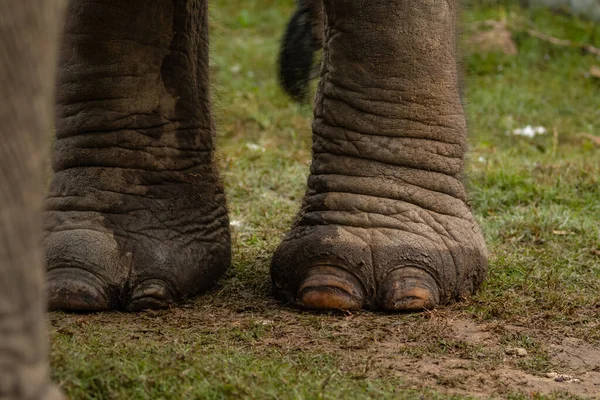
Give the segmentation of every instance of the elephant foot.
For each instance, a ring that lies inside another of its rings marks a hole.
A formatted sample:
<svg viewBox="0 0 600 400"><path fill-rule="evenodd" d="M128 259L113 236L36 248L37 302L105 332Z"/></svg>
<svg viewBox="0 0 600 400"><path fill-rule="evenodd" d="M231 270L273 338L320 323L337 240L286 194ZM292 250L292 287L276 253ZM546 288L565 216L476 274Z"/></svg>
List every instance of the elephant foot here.
<svg viewBox="0 0 600 400"><path fill-rule="evenodd" d="M362 227L348 226L350 222L358 223L356 212L344 214L337 211L321 211L321 220L326 219L333 224L323 225L299 225L316 216L305 213L280 245L274 256L271 270L276 297L285 302L305 309L326 310L330 309L357 310L364 308L396 312L416 312L434 308L438 305L458 300L473 293L485 276L487 265L487 253L481 233L473 220L439 215L434 216L440 222L428 227L423 221L430 211L421 210L421 218L415 206L398 203L397 207L406 209L396 215L412 215L416 223L411 224L406 221L396 221L395 230L389 220L385 226L364 227L370 223L375 225L377 218L364 216L360 219ZM352 196L348 195L347 200L351 201ZM346 225L340 224L345 219Z"/></svg>
<svg viewBox="0 0 600 400"><path fill-rule="evenodd" d="M69 2L65 21L56 94L56 138L52 163L55 173L46 202L44 243L48 268L50 309L89 311L110 309L135 310L166 307L205 291L226 271L231 259L229 224L223 187L219 179L214 160L214 126L210 109L208 57L208 7L206 2L164 1L154 2L133 0L125 2Z"/></svg>
<svg viewBox="0 0 600 400"><path fill-rule="evenodd" d="M324 2L325 26L323 61L314 106L312 157L308 187L300 214L274 255L271 270L276 296L285 302L312 309L354 309L365 308L404 312L419 311L457 300L474 292L486 276L487 252L483 237L468 205L466 191L462 182L467 131L460 95L455 53L455 17L457 6L453 3L354 0Z"/></svg>
<svg viewBox="0 0 600 400"><path fill-rule="evenodd" d="M49 310L96 311L115 309L132 311L167 307L206 290L224 273L230 263L230 241L224 196L210 174L152 173L114 169L83 168L61 171L55 177L47 203L44 244L48 268L47 279ZM124 175L128 182L140 182L139 185L123 185ZM86 182L94 182L95 188L82 184Z"/></svg>

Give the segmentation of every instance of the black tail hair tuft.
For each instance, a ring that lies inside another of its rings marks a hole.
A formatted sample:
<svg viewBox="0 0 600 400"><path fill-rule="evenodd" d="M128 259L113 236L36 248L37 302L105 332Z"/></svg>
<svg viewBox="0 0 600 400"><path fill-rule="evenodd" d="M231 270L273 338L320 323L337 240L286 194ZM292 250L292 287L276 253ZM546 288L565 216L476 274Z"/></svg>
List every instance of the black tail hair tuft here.
<svg viewBox="0 0 600 400"><path fill-rule="evenodd" d="M305 101L308 95L311 76L313 69L313 61L316 50L313 29L313 16L310 8L303 5L304 1L300 1L296 10L288 22L285 33L283 37L279 57L279 83L287 94L295 101L301 103Z"/></svg>

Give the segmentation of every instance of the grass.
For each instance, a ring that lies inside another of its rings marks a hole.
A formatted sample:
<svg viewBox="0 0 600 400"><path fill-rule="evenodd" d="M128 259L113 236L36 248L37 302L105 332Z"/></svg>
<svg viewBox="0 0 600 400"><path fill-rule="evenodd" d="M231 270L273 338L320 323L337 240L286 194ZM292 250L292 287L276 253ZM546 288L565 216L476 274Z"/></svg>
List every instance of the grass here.
<svg viewBox="0 0 600 400"><path fill-rule="evenodd" d="M374 398L439 399L493 396L514 399L592 398L584 384L600 384L594 369L600 370L600 359L593 359L593 349L600 344L600 150L586 134L600 136L599 81L588 74L592 65L600 65L600 59L572 48L557 46L526 34L527 27L561 38L600 46L600 29L591 23L542 10L523 10L510 2L469 5L463 15L467 110L470 129L471 150L467 176L472 206L486 236L491 255L489 278L476 296L461 303L418 315L387 315L368 312L320 315L284 309L270 297L269 263L272 252L290 224L302 198L310 159L310 106L293 104L277 86L274 71L279 36L293 8L293 0L266 0L251 2L216 0L211 5L213 94L218 131L219 157L227 190L234 241L234 267L214 291L178 308L139 314L108 313L92 315L50 314L53 377L72 399L169 399L200 398L353 399ZM507 20L519 54L480 53L469 47L468 38L478 33L478 20ZM582 385L557 384L544 376L548 371L585 375ZM530 138L505 134L526 125L544 126L549 134ZM581 365L564 355L586 348L591 356ZM514 348L525 349L525 357L512 354ZM565 346L565 338L578 343L577 348Z"/></svg>

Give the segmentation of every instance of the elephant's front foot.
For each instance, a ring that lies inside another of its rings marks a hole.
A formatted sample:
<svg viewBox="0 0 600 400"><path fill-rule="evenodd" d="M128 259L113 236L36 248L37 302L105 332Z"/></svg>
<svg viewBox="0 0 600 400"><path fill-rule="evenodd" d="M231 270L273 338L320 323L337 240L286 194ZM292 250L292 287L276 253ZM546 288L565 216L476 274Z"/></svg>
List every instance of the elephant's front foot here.
<svg viewBox="0 0 600 400"><path fill-rule="evenodd" d="M230 262L230 244L227 215L224 198L214 173L200 170L190 174L181 172L155 173L113 168L73 168L59 172L53 182L45 216L46 234L44 240L48 270L47 279L49 306L50 310L95 311L114 309L137 310L151 308L163 308L206 290L224 273Z"/></svg>
<svg viewBox="0 0 600 400"><path fill-rule="evenodd" d="M462 179L466 144L466 123L460 97L455 52L456 2L333 0L324 2L325 20L324 52L319 84L315 98L311 173L303 207L293 227L276 252L271 267L276 295L283 300L310 309L348 309L373 308L391 311L416 311L435 307L473 293L485 276L487 264L485 242L468 206Z"/></svg>
<svg viewBox="0 0 600 400"><path fill-rule="evenodd" d="M135 310L164 307L203 292L223 274L230 263L230 237L224 193L214 163L214 126L210 112L207 2L165 1L152 2L137 0L122 2L113 0L101 2L70 1L65 22L56 96L57 102L56 139L52 165L55 173L46 204L44 244L48 266L48 288L51 309L91 311L109 309Z"/></svg>
<svg viewBox="0 0 600 400"><path fill-rule="evenodd" d="M272 274L276 296L283 301L307 309L329 309L358 310L364 308L406 312L420 311L457 300L474 292L485 276L487 265L487 254L483 238L466 205L455 200L448 212L455 215L446 215L437 211L427 210L403 201L378 198L367 199L363 196L346 193L328 193L329 200L316 202L308 195L302 215L276 251L272 265Z"/></svg>

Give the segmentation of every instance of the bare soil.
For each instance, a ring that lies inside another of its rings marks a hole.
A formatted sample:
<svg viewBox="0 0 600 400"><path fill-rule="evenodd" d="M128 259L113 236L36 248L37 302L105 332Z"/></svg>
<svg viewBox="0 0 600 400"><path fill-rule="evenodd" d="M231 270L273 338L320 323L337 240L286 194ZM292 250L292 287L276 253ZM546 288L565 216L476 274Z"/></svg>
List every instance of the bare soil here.
<svg viewBox="0 0 600 400"><path fill-rule="evenodd" d="M313 314L287 309L269 300L254 302L246 306L239 303L220 306L202 300L169 310L148 312L136 315L117 313L86 315L51 314L52 335L84 335L91 332L102 335L110 342L138 340L141 347L148 346L148 341L164 344L189 340L214 341L219 346L251 351L259 356L275 349L283 354L306 353L326 354L339 359L340 373L352 375L357 379L400 378L406 389L428 388L443 393L464 395L476 398L505 398L519 393L534 398L539 394L560 398L600 398L600 349L582 339L553 335L531 328L494 322L476 323L459 312L444 309L416 315L389 315L366 312L357 313Z"/></svg>

